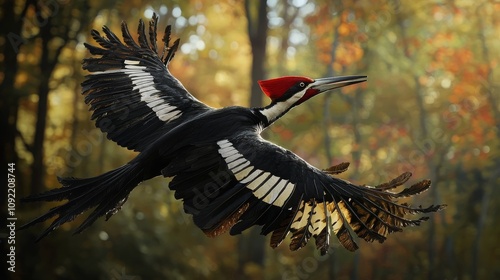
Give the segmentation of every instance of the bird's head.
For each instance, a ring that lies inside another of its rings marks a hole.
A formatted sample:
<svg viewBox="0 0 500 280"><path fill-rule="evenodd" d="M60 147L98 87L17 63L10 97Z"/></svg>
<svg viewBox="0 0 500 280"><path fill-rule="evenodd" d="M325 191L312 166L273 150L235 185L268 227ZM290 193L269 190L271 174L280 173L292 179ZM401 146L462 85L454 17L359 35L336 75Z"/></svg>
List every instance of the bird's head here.
<svg viewBox="0 0 500 280"><path fill-rule="evenodd" d="M329 91L338 88L366 81L368 76L346 76L312 79L307 77L295 76L286 76L267 80L262 80L258 82L264 93L274 102L278 102L292 99L295 100L294 105L297 105L321 93Z"/></svg>
<svg viewBox="0 0 500 280"><path fill-rule="evenodd" d="M368 76L346 76L312 79L307 77L293 76L288 76L272 79L259 81L259 84L262 90L273 102L268 106L260 109L260 113L266 117L268 126L292 108L313 97L321 93L329 91L338 88L366 81Z"/></svg>

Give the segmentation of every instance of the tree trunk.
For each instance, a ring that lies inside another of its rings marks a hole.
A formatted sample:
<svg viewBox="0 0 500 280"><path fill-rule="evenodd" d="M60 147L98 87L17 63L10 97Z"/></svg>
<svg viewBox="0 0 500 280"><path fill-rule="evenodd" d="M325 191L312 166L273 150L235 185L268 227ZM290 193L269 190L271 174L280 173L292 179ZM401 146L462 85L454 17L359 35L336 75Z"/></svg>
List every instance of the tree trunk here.
<svg viewBox="0 0 500 280"><path fill-rule="evenodd" d="M15 153L14 145L16 132L16 124L18 99L14 90L15 77L18 69L17 52L19 49L7 42L4 42L3 54L4 64L4 76L1 84L0 85L0 91L2 94L2 99L0 99L0 118L3 135L0 139L2 149L2 167L7 166L7 163L17 161L17 157ZM7 34L20 34L21 25L17 24L9 24L7 23L15 21L14 6L14 1L5 1L2 7L2 14L4 15L1 22L2 27L2 37L7 39Z"/></svg>
<svg viewBox="0 0 500 280"><path fill-rule="evenodd" d="M0 162L2 178L5 186L0 193L0 197L2 209L0 219L6 222L7 216L7 168L9 163L14 163L15 169L13 173L16 177L16 193L20 196L23 192L24 180L22 175L19 171L18 158L15 147L16 139L18 135L17 124L17 120L19 104L19 92L15 87L15 79L19 68L18 55L21 47L25 42L21 36L21 32L23 25L23 21L29 6L34 3L31 1L26 1L20 14L16 14L15 1L11 0L7 0L2 3L0 15L1 15L0 24L0 37L4 38L3 46L2 50L3 62L2 68L3 78L0 84L0 130L3 134L0 138ZM0 273L2 279L9 279L10 275L7 269L3 269ZM4 264L7 260L7 255L3 253L0 259ZM3 252L7 252L7 244L5 241L2 246ZM32 253L36 255L38 250L33 249Z"/></svg>
<svg viewBox="0 0 500 280"><path fill-rule="evenodd" d="M49 54L48 43L50 39L43 35L42 36L42 54L40 66L41 74L41 78L38 90L38 100L34 140L33 145L33 154L31 190L32 193L38 193L42 191L44 187L44 166L43 162L44 154L43 144L44 144L46 121L46 118L48 107L49 82L52 71L49 71L48 66L48 58Z"/></svg>
<svg viewBox="0 0 500 280"><path fill-rule="evenodd" d="M324 136L324 140L325 152L327 159L329 165L333 164L332 160L331 145L331 138L329 130L331 125L330 102L332 95L330 94L325 94L324 111L323 116ZM338 75L333 68L333 64L335 60L336 54L339 44L339 34L338 29L341 24L340 19L334 29L333 39L330 54L330 61L326 76L329 77L333 76Z"/></svg>
<svg viewBox="0 0 500 280"><path fill-rule="evenodd" d="M480 211L476 226L476 233L473 244L471 266L471 279L477 279L481 276L477 274L480 263L480 250L481 240L486 223L488 214L488 210L494 187L496 186L497 176L492 176L489 181L484 180L482 172L478 170L477 178L474 181L478 183L478 187L483 189L480 205ZM491 108L492 115L495 121L496 131L497 136L500 137L500 112L499 110L496 96L494 95L493 70L490 63L491 59L489 46L488 48L485 32L487 32L487 25L484 18L485 13L481 13L481 9L484 8L484 3L477 7L476 14L478 21L478 33L483 55L483 60L488 66L486 78L482 84ZM496 158L490 174L497 174L500 169L500 159Z"/></svg>
<svg viewBox="0 0 500 280"><path fill-rule="evenodd" d="M58 15L62 15L61 17L49 14L46 19L41 19L44 23L40 28L40 37L42 41L42 51L40 61L40 72L41 76L38 88L38 95L37 118L33 143L33 151L32 149L33 158L31 184L31 192L36 193L44 190L44 176L45 172L44 159L44 145L47 113L48 111L48 98L50 91L49 83L53 72L58 62L59 57L63 49L70 40L70 24L73 19L69 14L74 7L67 5L63 7L58 7L58 9L64 9L64 11L59 11ZM49 41L56 37L62 39L62 43L54 50ZM86 2L80 2L78 8L86 7ZM80 19L80 24L86 24L86 22ZM44 14L38 11L37 15ZM37 6L37 10L42 8ZM53 22L57 19L56 23Z"/></svg>
<svg viewBox="0 0 500 280"><path fill-rule="evenodd" d="M281 43L280 48L281 52L277 56L277 62L275 68L278 73L284 73L287 69L286 65L287 55L287 51L289 47L289 35L293 21L296 19L299 11L299 8L294 7L289 1L284 1L280 4L282 5L281 12L279 16L283 19L283 23L281 29Z"/></svg>
<svg viewBox="0 0 500 280"><path fill-rule="evenodd" d="M14 86L18 68L18 64L17 55L24 40L21 36L21 32L23 24L22 18L24 18L28 8L33 3L27 0L20 15L16 16L14 5L14 1L4 1L2 7L2 17L0 23L1 27L0 36L5 38L2 51L3 57L3 79L0 85L0 91L1 95L0 104L0 131L2 131L2 137L0 137L0 144L1 150L0 154L3 178L7 178L6 169L8 163L14 163L17 167L18 157L15 148L15 141L18 134L17 127L17 121L19 102L19 94ZM1 200L3 204L6 200L6 190L1 192ZM20 176L15 179L19 180L23 178Z"/></svg>
<svg viewBox="0 0 500 280"><path fill-rule="evenodd" d="M267 32L268 30L267 7L266 1L253 1L245 0L245 12L248 22L248 34L252 51L251 84L250 107L262 107L262 94L257 82L266 78L265 69ZM240 236L238 240L238 276L245 276L245 265L253 263L261 267L264 267L265 253L265 244L262 236L259 236L259 228L250 228L248 234Z"/></svg>
<svg viewBox="0 0 500 280"><path fill-rule="evenodd" d="M419 80L419 75L413 72L411 73L415 88L414 90L415 98L418 110L419 123L421 134L421 139L429 139L429 130L427 122L427 117L428 113L424 105L423 90ZM435 274L436 267L436 257L438 256L436 230L436 224L435 219L429 221L428 247L427 254L427 258L429 265L427 279L434 279L439 276ZM398 12L396 15L397 26L398 24L401 34L401 39L403 43L403 53L407 60L414 61L416 56L410 53L410 49L407 42L408 42L407 29L400 14ZM429 178L436 186L438 170L440 168L440 164L436 163L433 159L426 160L430 174ZM433 204L438 204L439 199L438 198L437 188L435 187L430 190ZM439 158L437 152L435 158Z"/></svg>
<svg viewBox="0 0 500 280"><path fill-rule="evenodd" d="M33 158L31 184L31 193L38 193L44 189L44 175L45 171L44 164L44 147L43 149L45 134L46 120L48 109L48 96L50 91L49 84L52 73L57 63L59 55L67 42L67 38L65 39L63 44L51 56L51 50L49 46L49 42L54 36L51 31L52 27L52 18L48 17L46 23L40 30L40 34L42 41L42 52L40 62L40 72L41 76L40 83L38 87L38 97L37 114L34 139L33 144Z"/></svg>
<svg viewBox="0 0 500 280"><path fill-rule="evenodd" d="M326 94L325 97L323 117L324 135L324 140L325 154L329 165L333 164L333 156L331 150L331 138L330 133L331 119L330 106L331 94ZM341 19L339 18L337 23L333 30L334 30L331 48L330 53L330 61L329 66L327 70L327 76L334 76L338 74L334 72L333 66L336 56L337 51L339 44L339 34L338 29L341 24ZM337 279L338 262L337 264L336 252L334 252L330 255L329 262L329 279ZM343 10L342 1L336 1L336 7L339 14L341 14Z"/></svg>
<svg viewBox="0 0 500 280"><path fill-rule="evenodd" d="M267 13L267 8L266 1L253 1L251 4L249 0L245 0L245 11L248 22L248 32L252 53L251 80L251 86L250 107L262 107L262 93L257 81L262 80L266 78L265 66L266 56L268 24Z"/></svg>
<svg viewBox="0 0 500 280"><path fill-rule="evenodd" d="M361 135L359 123L359 111L361 107L362 101L362 92L361 88L358 88L351 99L351 105L352 113L351 111L352 120L352 124L354 139L354 143L355 147L353 150L352 154L354 165L354 170L352 178L356 182L359 178L359 172L361 157ZM360 260L360 250L354 252L353 267L351 275L352 280L359 280Z"/></svg>

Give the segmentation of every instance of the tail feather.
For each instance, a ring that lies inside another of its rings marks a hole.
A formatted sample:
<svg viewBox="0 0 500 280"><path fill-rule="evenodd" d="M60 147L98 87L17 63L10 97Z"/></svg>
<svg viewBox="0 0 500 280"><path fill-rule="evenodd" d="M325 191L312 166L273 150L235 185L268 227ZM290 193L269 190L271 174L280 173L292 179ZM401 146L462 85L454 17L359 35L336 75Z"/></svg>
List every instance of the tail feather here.
<svg viewBox="0 0 500 280"><path fill-rule="evenodd" d="M21 230L45 221L57 215L58 216L40 235L37 239L38 241L63 224L71 221L84 212L92 208L96 208L74 232L79 233L91 225L98 218L106 214L106 220L118 211L126 200L130 192L142 180L141 175L141 171L138 167L137 163L133 164L129 163L121 167L98 176L90 178L79 179L77 178L58 178L63 187L39 194L31 195L20 200L24 202L53 201L67 200L67 202L51 209L46 213L35 219L21 226L18 230Z"/></svg>

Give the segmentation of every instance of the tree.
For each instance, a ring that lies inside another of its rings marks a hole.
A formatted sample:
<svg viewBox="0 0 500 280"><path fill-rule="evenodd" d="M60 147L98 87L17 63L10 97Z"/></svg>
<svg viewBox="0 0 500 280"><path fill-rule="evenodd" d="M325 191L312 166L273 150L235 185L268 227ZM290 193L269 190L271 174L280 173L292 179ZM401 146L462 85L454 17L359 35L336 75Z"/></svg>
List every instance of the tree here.
<svg viewBox="0 0 500 280"><path fill-rule="evenodd" d="M265 69L266 53L266 44L268 28L267 11L267 6L266 1L255 1L245 0L245 13L248 23L247 30L252 52L251 77L250 107L262 107L262 94L257 81L266 79ZM239 263L238 267L239 275L245 275L245 269L249 264L254 263L263 268L265 257L265 249L263 241L263 237L259 235L259 229L253 228L249 230L248 235L244 235L239 238L238 246L239 256Z"/></svg>
<svg viewBox="0 0 500 280"><path fill-rule="evenodd" d="M2 178L7 179L7 168L8 164L14 164L16 170L13 174L21 174L17 171L20 167L18 161L18 156L16 150L16 140L20 135L17 126L19 101L21 97L21 93L16 90L15 84L16 76L18 73L19 64L18 55L22 46L26 43L26 39L22 37L22 30L25 16L28 10L34 3L34 1L26 1L20 10L20 13L16 13L17 9L15 1L3 1L1 8L2 9L0 21L0 36L4 39L1 46L2 57L0 66L0 70L3 74L3 78L0 83L0 91L1 95L0 102L0 131L2 131L2 137L0 137L0 161L2 168ZM7 220L7 188L5 187L0 194L1 204L3 210L0 215L0 219ZM23 180L23 176L17 176L16 180L19 185ZM2 273L7 280L9 272L5 269ZM2 261L6 262L4 253ZM7 248L7 243L4 243L5 249ZM20 139L25 143L24 138Z"/></svg>
<svg viewBox="0 0 500 280"><path fill-rule="evenodd" d="M248 23L248 35L251 47L252 53L251 80L251 88L250 107L262 107L262 94L259 86L257 82L259 80L264 80L266 77L265 65L266 57L266 43L268 30L267 7L266 1L253 1L245 0L245 12Z"/></svg>

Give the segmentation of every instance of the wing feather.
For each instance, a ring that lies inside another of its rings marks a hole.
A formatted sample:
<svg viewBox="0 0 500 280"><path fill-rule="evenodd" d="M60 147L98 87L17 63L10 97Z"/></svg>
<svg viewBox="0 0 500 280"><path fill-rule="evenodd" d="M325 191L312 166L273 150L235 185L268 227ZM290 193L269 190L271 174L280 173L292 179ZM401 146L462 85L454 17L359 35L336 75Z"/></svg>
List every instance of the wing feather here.
<svg viewBox="0 0 500 280"><path fill-rule="evenodd" d="M149 23L149 38L151 46L151 50L156 53L157 53L157 30L158 16L154 12L152 19Z"/></svg>
<svg viewBox="0 0 500 280"><path fill-rule="evenodd" d="M121 28L123 43L108 27L103 26L103 36L96 30L91 31L92 36L99 46L85 45L92 55L100 57L91 57L84 59L83 68L91 73L82 84L82 88L85 101L93 112L92 117L96 122L96 126L107 133L107 137L122 146L138 151L142 151L163 135L180 124L213 109L200 102L190 94L178 80L170 74L167 68L179 45L178 39L170 46L171 26L167 27L163 41L165 45L161 57L157 52L156 42L158 17L155 14L149 23L149 44L144 21L139 21L137 42L130 33L126 23L122 23Z"/></svg>
<svg viewBox="0 0 500 280"><path fill-rule="evenodd" d="M229 229L231 234L237 234L254 225L263 225L261 235L272 233L270 241L271 247L276 248L291 233L290 250L297 250L305 246L311 238L315 239L316 246L322 254L326 254L330 247L330 235L334 234L345 248L351 251L358 249L353 233L368 242L376 241L384 242L389 233L401 231L403 227L420 224L426 217L415 219L406 219L406 215L432 212L440 210L444 206L431 206L427 208L413 208L404 203L398 203L395 199L419 194L430 187L430 181L425 180L399 192L388 191L407 182L412 174L406 172L387 183L374 187L356 185L333 176L347 169L348 164L344 163L321 171L311 166L294 154L266 141L255 135L244 134L231 139L219 140L215 146L191 147L179 155L179 163L175 160L165 169L169 176L175 176L170 187L176 191L176 198L183 199L188 208L194 206L189 193L204 193L204 187L214 180L203 172L197 173L195 180L185 180L186 175L193 177L193 173L187 173L199 169L189 164L190 168L186 168L186 163L201 161L228 175L224 184L209 193L205 192L206 205L194 214L194 222L208 235L213 236L221 234ZM203 154L196 149L205 149ZM193 184L201 179L202 184ZM206 176L202 180L199 176Z"/></svg>

